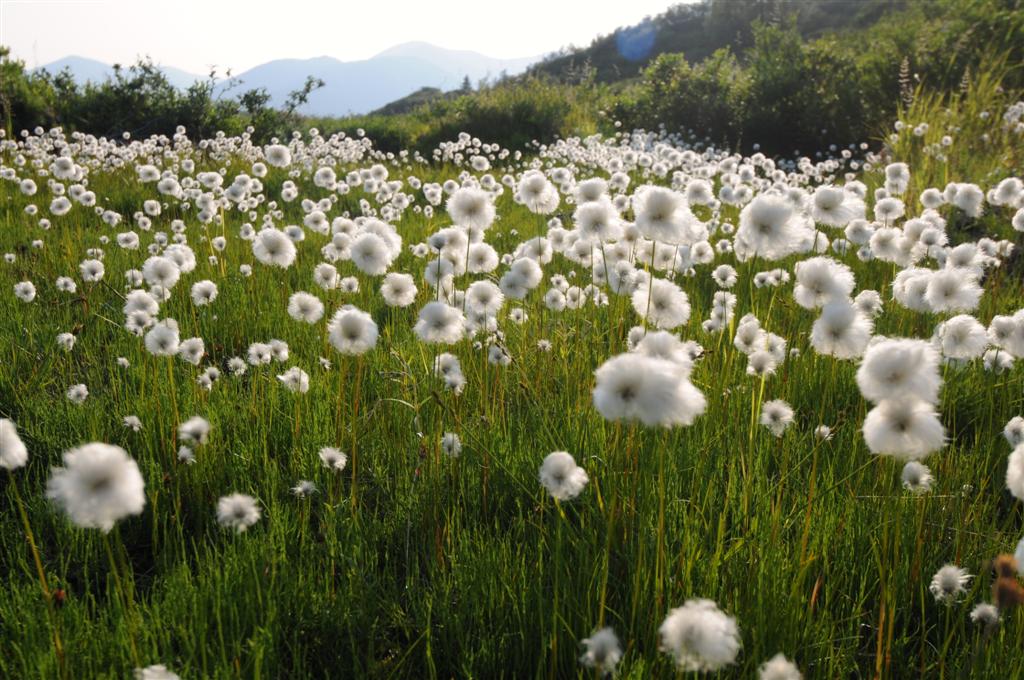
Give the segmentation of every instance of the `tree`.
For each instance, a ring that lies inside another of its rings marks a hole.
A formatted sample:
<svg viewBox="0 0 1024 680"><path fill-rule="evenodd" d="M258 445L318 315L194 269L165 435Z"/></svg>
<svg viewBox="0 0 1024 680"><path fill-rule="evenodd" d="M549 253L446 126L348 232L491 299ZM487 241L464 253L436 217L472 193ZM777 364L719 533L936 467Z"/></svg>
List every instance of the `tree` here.
<svg viewBox="0 0 1024 680"><path fill-rule="evenodd" d="M32 124L48 126L54 122L54 113L55 93L46 73L36 74L27 72L23 61L11 58L10 49L0 45L0 112L8 138L14 134L15 126L22 127Z"/></svg>

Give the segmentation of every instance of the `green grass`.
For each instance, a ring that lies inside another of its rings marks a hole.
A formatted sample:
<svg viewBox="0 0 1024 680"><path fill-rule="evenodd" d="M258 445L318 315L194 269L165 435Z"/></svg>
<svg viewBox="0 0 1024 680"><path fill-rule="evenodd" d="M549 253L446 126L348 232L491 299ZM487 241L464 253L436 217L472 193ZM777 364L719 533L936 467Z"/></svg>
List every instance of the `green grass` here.
<svg viewBox="0 0 1024 680"><path fill-rule="evenodd" d="M512 365L496 368L467 340L449 349L460 357L468 385L460 397L443 390L429 369L435 352L411 333L418 309L433 296L408 248L391 269L415 274L420 290L416 304L400 311L383 307L375 281L344 261L338 271L360 278L359 294L319 291L311 276L325 238L309 233L295 265L284 271L255 264L251 279L238 274L239 264L255 262L249 244L236 237L243 215L226 214L227 248L217 265L208 264L206 238L222 233L173 206L155 221L154 231L181 217L200 262L160 311L181 323L182 337L203 336L208 354L201 367L147 355L140 340L120 328L122 273L145 258L98 241L117 232L79 206L44 233L22 209L30 202L49 205L46 188L31 200L0 184L0 251L17 253L16 263L0 265L0 415L14 419L31 451L29 465L0 483L0 676L14 678L125 678L135 666L163 662L184 678L326 677L584 677L578 642L602 625L612 625L624 643L621 677L669 677L675 673L670 657L658 651L658 628L669 609L693 597L711 598L739 622L744 650L723 677L752 677L760 663L782 651L810 677L1014 677L1023 672L1024 619L1013 611L991 636L969 622L968 611L989 597L988 560L1013 548L1021 533L1021 509L1002 487L1008 446L999 433L1006 421L1024 411L1024 366L996 376L973 365L945 371L940 413L951 443L926 461L938 479L931 494L911 496L900 488L898 462L869 455L859 430L868 407L854 384L855 364L817 356L807 342L814 314L795 305L790 287L753 289L753 273L780 265L759 261L739 264L737 319L750 310L800 352L763 383L763 400L785 398L796 411L796 423L779 439L749 423L760 402L761 382L747 376L730 339L701 332L715 287L706 270L681 281L694 309L681 337L700 341L707 350L692 378L708 397L708 410L690 427L664 431L605 422L590 404L594 368L625 349L625 334L639 320L625 299L557 314L542 310L543 285L522 303L530 317L521 327L501 317ZM44 496L46 480L64 450L91 440L120 444L138 462L146 481L146 511L119 523L109 536L130 603L122 606L101 532L75 528ZM880 334L928 337L941 318L908 312L887 298L893 266L858 261L852 249L843 259L857 274L857 289L879 289L888 300L876 326ZM382 332L376 348L361 359L340 357L326 342L326 319L345 302L371 313ZM537 483L538 466L553 450L568 450L592 479L580 498L557 506ZM220 379L208 394L195 385L197 374L274 337L289 343L291 359ZM63 672L54 653L51 623L14 499L18 484L50 587L66 593L54 616L65 653ZM129 215L156 192L121 172L90 177L99 202ZM1024 307L1021 276L1004 267L990 275L977 317L983 321ZM508 253L541 222L504 193L488 241ZM238 536L216 525L216 499L236 491L256 496L265 514L255 526ZM926 588L936 569L953 561L976 575L962 603L938 606ZM175 462L175 425L193 414L209 419L214 429L191 467ZM77 276L77 264L91 247L104 247L107 285L80 284L75 297L57 292L57 276ZM294 290L312 291L328 304L325 319L311 328L287 317L286 298ZM408 247L449 222L409 213L397 225ZM330 444L358 456L340 475L322 468L316 451ZM996 210L966 231L1012 238L1008 212ZM221 289L211 307L194 308L186 292L192 282L209 278ZM311 375L306 395L288 393L274 377L295 364ZM441 454L438 442L445 431L458 432L465 448L457 459ZM36 302L23 304L10 291L26 277L40 288ZM321 492L299 501L288 490L300 479L314 480ZM91 394L81 407L65 400L66 388L81 381ZM587 271L557 256L544 275L573 270L585 282ZM458 175L452 166L414 170L434 182ZM70 354L57 348L56 334L75 329L79 341ZM306 176L297 180L304 198L325 195ZM265 181L269 198L277 198L283 174L277 170ZM834 427L834 439L819 442L812 431L821 423ZM292 203L282 224L301 223L301 208ZM131 413L145 426L134 434L120 423ZM357 208L356 191L334 209ZM863 177L873 191L882 178L871 172ZM554 345L550 354L535 349L541 337ZM228 177L248 168L232 160Z"/></svg>

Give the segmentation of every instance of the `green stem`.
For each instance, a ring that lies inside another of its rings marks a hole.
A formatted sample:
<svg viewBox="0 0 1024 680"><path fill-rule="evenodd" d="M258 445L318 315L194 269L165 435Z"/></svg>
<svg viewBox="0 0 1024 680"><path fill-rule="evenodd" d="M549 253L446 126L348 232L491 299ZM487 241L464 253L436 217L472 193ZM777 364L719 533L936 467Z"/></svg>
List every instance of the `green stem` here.
<svg viewBox="0 0 1024 680"><path fill-rule="evenodd" d="M63 647L59 631L58 622L53 602L52 593L49 588L39 552L13 470L7 469L14 493L15 499L30 548L52 628L54 649L58 662L60 677L63 678L67 677Z"/></svg>
<svg viewBox="0 0 1024 680"><path fill-rule="evenodd" d="M135 638L131 604L133 600L127 592L111 545L108 533L102 533L106 553L110 564L111 572L114 578L117 592L122 602L123 612L128 632L128 640L133 664L137 668L141 667L140 659L137 648Z"/></svg>

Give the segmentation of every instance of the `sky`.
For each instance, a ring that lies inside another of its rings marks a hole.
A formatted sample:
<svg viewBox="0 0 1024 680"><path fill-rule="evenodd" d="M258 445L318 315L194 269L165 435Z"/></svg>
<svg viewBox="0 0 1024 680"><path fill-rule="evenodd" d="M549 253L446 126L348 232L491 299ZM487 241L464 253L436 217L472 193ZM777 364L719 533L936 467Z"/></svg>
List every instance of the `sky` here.
<svg viewBox="0 0 1024 680"><path fill-rule="evenodd" d="M32 69L73 54L111 63L130 64L146 54L159 64L205 75L213 65L237 73L272 59L329 56L346 61L366 59L394 45L410 41L426 41L445 48L476 51L495 58L513 58L543 55L568 45L585 46L595 37L665 10L680 0L633 0L623 3L605 2L599 11L595 0L361 0L288 0L281 2L255 0L0 0L0 41Z"/></svg>

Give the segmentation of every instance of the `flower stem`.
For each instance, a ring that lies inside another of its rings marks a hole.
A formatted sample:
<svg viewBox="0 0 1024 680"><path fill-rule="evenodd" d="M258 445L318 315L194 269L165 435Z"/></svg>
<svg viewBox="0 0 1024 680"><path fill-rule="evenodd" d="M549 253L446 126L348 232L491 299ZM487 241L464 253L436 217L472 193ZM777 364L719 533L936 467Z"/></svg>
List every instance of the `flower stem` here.
<svg viewBox="0 0 1024 680"><path fill-rule="evenodd" d="M29 520L18 486L16 478L13 472L10 468L8 472L16 502L33 558L37 574L46 605L52 629L54 649L58 662L60 677L63 678L67 677L64 653L51 591L49 588L39 552L34 537Z"/></svg>
<svg viewBox="0 0 1024 680"><path fill-rule="evenodd" d="M132 618L131 604L133 600L126 591L114 553L111 547L109 535L103 532L103 541L114 579L116 588L122 602L124 616L128 632L128 639L132 661L135 667L141 667L140 659L136 644L134 632L134 624Z"/></svg>

